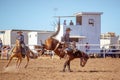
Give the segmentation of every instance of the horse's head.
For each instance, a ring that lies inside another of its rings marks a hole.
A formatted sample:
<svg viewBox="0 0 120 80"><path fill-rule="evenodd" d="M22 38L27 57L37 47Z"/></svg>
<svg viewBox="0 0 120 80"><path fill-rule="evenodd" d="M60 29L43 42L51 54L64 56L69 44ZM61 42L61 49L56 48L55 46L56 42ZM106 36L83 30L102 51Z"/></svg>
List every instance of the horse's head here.
<svg viewBox="0 0 120 80"><path fill-rule="evenodd" d="M80 64L83 68L87 62L87 61L89 58L89 57L86 53L82 52L81 51L82 54L80 60L81 58L81 60Z"/></svg>
<svg viewBox="0 0 120 80"><path fill-rule="evenodd" d="M16 39L16 43L15 41L16 46L20 46L21 44L20 45L20 40Z"/></svg>

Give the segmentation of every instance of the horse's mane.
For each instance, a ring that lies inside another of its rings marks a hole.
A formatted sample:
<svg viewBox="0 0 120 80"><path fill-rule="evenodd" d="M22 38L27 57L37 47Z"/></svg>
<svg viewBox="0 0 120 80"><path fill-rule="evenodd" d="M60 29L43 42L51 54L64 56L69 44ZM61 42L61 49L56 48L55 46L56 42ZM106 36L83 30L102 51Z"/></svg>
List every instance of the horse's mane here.
<svg viewBox="0 0 120 80"><path fill-rule="evenodd" d="M12 53L16 53L21 52L21 45L19 41L19 40L16 39L15 45L12 51L14 52Z"/></svg>

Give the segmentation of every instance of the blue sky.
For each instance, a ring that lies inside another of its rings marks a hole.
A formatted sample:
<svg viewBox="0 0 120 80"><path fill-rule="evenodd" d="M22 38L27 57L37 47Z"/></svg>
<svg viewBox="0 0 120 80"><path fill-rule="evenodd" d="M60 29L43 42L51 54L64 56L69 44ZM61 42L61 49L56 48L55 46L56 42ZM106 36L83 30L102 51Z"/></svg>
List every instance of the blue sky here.
<svg viewBox="0 0 120 80"><path fill-rule="evenodd" d="M21 29L38 30L54 30L54 28L53 24L56 20L53 16L57 15L64 16L68 15L72 15L77 12L103 12L103 14L101 17L101 33L110 32L114 32L119 35L120 35L120 20L119 22L120 16L120 0L0 0L0 30L13 29Z"/></svg>

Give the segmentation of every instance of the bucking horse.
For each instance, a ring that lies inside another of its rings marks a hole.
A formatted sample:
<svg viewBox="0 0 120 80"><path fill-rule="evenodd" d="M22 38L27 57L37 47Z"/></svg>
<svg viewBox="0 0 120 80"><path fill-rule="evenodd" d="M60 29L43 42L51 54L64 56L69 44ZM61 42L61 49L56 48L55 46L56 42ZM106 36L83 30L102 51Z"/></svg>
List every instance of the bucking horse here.
<svg viewBox="0 0 120 80"><path fill-rule="evenodd" d="M87 62L87 61L89 58L87 54L84 52L79 50L78 49L75 53L73 49L72 51L72 49L67 52L67 56L66 54L63 50L62 52L61 49L63 44L60 43L62 42L59 42L56 38L55 40L55 36L59 33L60 29L60 26L58 26L58 28L56 32L51 36L47 39L45 41L45 46L44 44L45 49L49 50L53 50L60 58L64 58L66 56L65 60L66 58L66 60L64 64L63 71L64 73L66 69L66 67L68 67L68 71L72 72L70 71L72 71L70 68L70 63L73 59L78 58L80 58L80 64L83 68Z"/></svg>

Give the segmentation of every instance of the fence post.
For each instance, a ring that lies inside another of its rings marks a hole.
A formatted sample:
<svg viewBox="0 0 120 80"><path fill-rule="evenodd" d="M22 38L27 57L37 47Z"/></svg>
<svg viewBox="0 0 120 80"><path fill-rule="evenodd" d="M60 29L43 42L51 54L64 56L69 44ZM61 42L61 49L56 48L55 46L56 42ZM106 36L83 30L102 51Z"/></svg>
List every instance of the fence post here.
<svg viewBox="0 0 120 80"><path fill-rule="evenodd" d="M105 48L103 51L103 57L106 58L105 54L106 52Z"/></svg>

